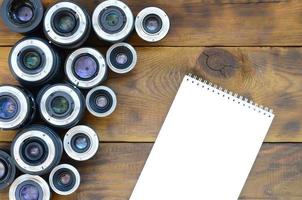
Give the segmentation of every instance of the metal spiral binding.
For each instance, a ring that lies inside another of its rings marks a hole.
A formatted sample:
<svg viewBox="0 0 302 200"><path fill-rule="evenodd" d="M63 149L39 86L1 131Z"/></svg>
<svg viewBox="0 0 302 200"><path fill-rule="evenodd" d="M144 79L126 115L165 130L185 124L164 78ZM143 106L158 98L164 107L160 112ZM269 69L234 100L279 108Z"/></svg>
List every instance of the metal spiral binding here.
<svg viewBox="0 0 302 200"><path fill-rule="evenodd" d="M260 113L263 113L265 116L267 112L268 113L273 114L273 110L258 104L247 98L239 95L238 94L223 88L206 80L202 79L202 78L192 74L193 73L189 73L186 75L194 79L200 83L203 83L209 86L208 91L211 87L211 89L216 89L226 94L222 94L223 98L226 95L231 95L229 96L233 97L233 101L238 100L238 104L242 102L243 106L248 106L248 108L250 108ZM267 116L271 117L271 115L269 115ZM229 97L228 97L229 99L231 98ZM218 94L220 94L219 92Z"/></svg>

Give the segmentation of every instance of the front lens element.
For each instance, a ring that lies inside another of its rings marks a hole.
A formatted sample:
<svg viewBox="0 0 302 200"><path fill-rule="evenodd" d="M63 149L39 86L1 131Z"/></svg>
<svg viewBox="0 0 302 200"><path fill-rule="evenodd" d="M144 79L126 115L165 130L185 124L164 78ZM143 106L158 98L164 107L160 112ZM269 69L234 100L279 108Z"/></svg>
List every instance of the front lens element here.
<svg viewBox="0 0 302 200"><path fill-rule="evenodd" d="M108 98L107 97L103 95L100 95L96 97L95 103L98 107L103 108L107 106L108 104Z"/></svg>
<svg viewBox="0 0 302 200"><path fill-rule="evenodd" d="M83 137L81 136L77 138L76 137L75 143L75 147L80 150L83 150L87 148L88 146L88 142L87 137Z"/></svg>
<svg viewBox="0 0 302 200"><path fill-rule="evenodd" d="M72 181L72 176L71 174L67 172L63 172L63 173L59 175L59 180L60 184L65 185L65 186L70 184Z"/></svg>
<svg viewBox="0 0 302 200"><path fill-rule="evenodd" d="M38 200L39 198L39 190L36 186L29 184L27 185L25 185L21 188L20 193L21 200Z"/></svg>
<svg viewBox="0 0 302 200"><path fill-rule="evenodd" d="M59 96L57 97L56 97L52 100L51 105L52 110L57 114L61 115L62 114L66 113L67 112L69 108L69 104L68 100L65 97Z"/></svg>
<svg viewBox="0 0 302 200"><path fill-rule="evenodd" d="M116 12L113 12L109 13L106 17L106 23L110 26L114 26L118 24L119 22L119 16Z"/></svg>
<svg viewBox="0 0 302 200"><path fill-rule="evenodd" d="M10 119L14 117L17 113L18 108L17 103L12 97L8 96L4 96L0 97L0 119Z"/></svg>
<svg viewBox="0 0 302 200"><path fill-rule="evenodd" d="M24 23L28 22L32 19L34 14L33 13L32 7L31 9L30 7L26 5L22 5L24 6L19 6L21 7L17 8L16 12L16 16L18 20Z"/></svg>
<svg viewBox="0 0 302 200"><path fill-rule="evenodd" d="M122 65L126 64L128 60L128 56L127 55L123 53L119 53L116 57L116 61L117 63Z"/></svg>
<svg viewBox="0 0 302 200"><path fill-rule="evenodd" d="M25 53L23 60L23 63L25 67L31 70L35 69L39 67L41 63L41 59L40 55L36 52L29 52Z"/></svg>
<svg viewBox="0 0 302 200"><path fill-rule="evenodd" d="M44 154L42 145L40 145L40 144L36 142L31 142L33 143L29 143L25 148L25 152L26 150L25 154L27 158L27 160L32 161L36 161L41 159L43 155Z"/></svg>
<svg viewBox="0 0 302 200"><path fill-rule="evenodd" d="M95 60L90 56L89 56L85 55L87 56L82 56L78 58L75 62L74 66L74 70L77 76L83 79L90 79L95 76L95 75L97 72L98 66Z"/></svg>
<svg viewBox="0 0 302 200"><path fill-rule="evenodd" d="M145 30L149 33L156 33L160 31L162 27L162 22L159 16L152 14L147 16L146 17L144 21L144 26Z"/></svg>
<svg viewBox="0 0 302 200"><path fill-rule="evenodd" d="M6 168L3 162L0 161L0 180L5 177L6 173Z"/></svg>
<svg viewBox="0 0 302 200"><path fill-rule="evenodd" d="M72 33L75 28L76 28L77 22L77 21L73 13L69 11L62 11L58 13L57 13L54 18L54 26L57 31L57 32L65 34L68 33Z"/></svg>

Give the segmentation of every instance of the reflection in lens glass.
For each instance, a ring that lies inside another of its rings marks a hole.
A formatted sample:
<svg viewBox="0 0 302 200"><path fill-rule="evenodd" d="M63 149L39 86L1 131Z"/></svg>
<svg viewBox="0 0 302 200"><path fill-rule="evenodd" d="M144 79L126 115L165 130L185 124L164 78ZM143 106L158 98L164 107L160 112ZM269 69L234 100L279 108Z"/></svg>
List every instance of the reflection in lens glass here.
<svg viewBox="0 0 302 200"><path fill-rule="evenodd" d="M114 13L116 12L113 12L109 13L106 17L106 21L109 26L114 26L118 24L119 22L119 18L118 14Z"/></svg>
<svg viewBox="0 0 302 200"><path fill-rule="evenodd" d="M71 175L69 173L65 172L61 174L60 175L59 179L60 183L63 183L61 184L66 185L70 184L71 180Z"/></svg>
<svg viewBox="0 0 302 200"><path fill-rule="evenodd" d="M108 103L108 100L106 96L101 95L97 97L96 98L95 102L97 106L103 108L101 107L105 107Z"/></svg>
<svg viewBox="0 0 302 200"><path fill-rule="evenodd" d="M36 144L32 144L28 147L27 151L28 155L32 158L37 158L37 156L41 155L40 149L38 145Z"/></svg>
<svg viewBox="0 0 302 200"><path fill-rule="evenodd" d="M52 100L51 105L53 111L57 114L63 114L67 112L69 108L69 103L68 101L65 97L59 96L57 97L56 97Z"/></svg>
<svg viewBox="0 0 302 200"><path fill-rule="evenodd" d="M7 96L4 96L0 97L0 118L3 119L10 119L14 117L16 115L18 106L17 105L16 101L11 97Z"/></svg>
<svg viewBox="0 0 302 200"><path fill-rule="evenodd" d="M40 66L41 60L41 59L38 53L36 52L28 52L24 55L23 62L24 60L24 65L29 69L35 69Z"/></svg>
<svg viewBox="0 0 302 200"><path fill-rule="evenodd" d="M126 63L128 59L127 55L123 53L121 53L116 56L116 61L117 63L122 65Z"/></svg>
<svg viewBox="0 0 302 200"><path fill-rule="evenodd" d="M67 15L62 15L59 19L58 23L60 30L61 30L66 33L70 32L74 29L75 25L75 21L74 20L71 16Z"/></svg>
<svg viewBox="0 0 302 200"><path fill-rule="evenodd" d="M77 139L76 137L75 144L76 148L82 150L86 148L87 148L88 144L87 138L85 137L78 137Z"/></svg>
<svg viewBox="0 0 302 200"><path fill-rule="evenodd" d="M148 31L153 32L157 30L158 28L159 30L160 23L156 17L149 17L146 21L145 23L147 24L145 25L148 30Z"/></svg>
<svg viewBox="0 0 302 200"><path fill-rule="evenodd" d="M91 78L96 74L97 70L97 64L95 60L90 56L81 56L75 61L74 68L75 72L80 78L87 79Z"/></svg>
<svg viewBox="0 0 302 200"><path fill-rule="evenodd" d="M20 191L20 196L22 200L38 200L39 198L39 192L38 188L33 185L29 184L24 186L23 186Z"/></svg>
<svg viewBox="0 0 302 200"><path fill-rule="evenodd" d="M0 180L5 176L6 172L6 168L3 162L0 161Z"/></svg>
<svg viewBox="0 0 302 200"><path fill-rule="evenodd" d="M17 9L16 13L16 17L22 22L28 22L32 19L33 15L33 10L29 7L25 5L26 6L21 6Z"/></svg>

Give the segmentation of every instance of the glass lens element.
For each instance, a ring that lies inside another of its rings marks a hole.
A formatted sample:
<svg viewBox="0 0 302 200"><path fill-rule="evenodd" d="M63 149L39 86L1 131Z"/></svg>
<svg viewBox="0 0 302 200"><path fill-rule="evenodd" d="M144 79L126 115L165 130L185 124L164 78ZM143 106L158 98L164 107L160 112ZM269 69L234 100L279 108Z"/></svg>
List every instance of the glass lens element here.
<svg viewBox="0 0 302 200"><path fill-rule="evenodd" d="M32 143L28 145L27 148L27 154L31 159L35 159L35 160L40 158L42 154L42 149L41 145L40 145L36 143Z"/></svg>
<svg viewBox="0 0 302 200"><path fill-rule="evenodd" d="M97 96L95 102L97 106L103 108L104 106L105 108L108 103L108 100L106 96L100 95L101 96Z"/></svg>
<svg viewBox="0 0 302 200"><path fill-rule="evenodd" d="M5 176L6 172L6 168L3 162L0 161L0 180Z"/></svg>
<svg viewBox="0 0 302 200"><path fill-rule="evenodd" d="M35 69L40 66L41 62L41 59L40 55L36 52L28 52L26 53L25 54L23 60L24 65L29 69Z"/></svg>
<svg viewBox="0 0 302 200"><path fill-rule="evenodd" d="M33 17L33 11L29 6L23 5L24 6L20 6L16 11L16 16L19 21L20 19L20 21L25 23L30 21Z"/></svg>
<svg viewBox="0 0 302 200"><path fill-rule="evenodd" d="M77 139L76 137L75 143L75 147L79 149L79 150L83 150L83 149L87 148L88 144L87 138L85 137L78 137Z"/></svg>
<svg viewBox="0 0 302 200"><path fill-rule="evenodd" d="M151 32L152 32L156 31L159 27L160 22L159 21L157 18L153 17L149 17L146 21L146 28Z"/></svg>
<svg viewBox="0 0 302 200"><path fill-rule="evenodd" d="M106 21L109 26L114 26L118 24L119 22L119 15L116 13L112 11L112 12L107 15L106 17Z"/></svg>
<svg viewBox="0 0 302 200"><path fill-rule="evenodd" d="M12 97L8 96L4 96L0 97L0 119L10 119L14 117L17 113L18 108L17 103Z"/></svg>
<svg viewBox="0 0 302 200"><path fill-rule="evenodd" d="M72 177L69 173L65 172L61 174L60 173L59 179L60 183L64 185L67 185L71 183Z"/></svg>
<svg viewBox="0 0 302 200"><path fill-rule="evenodd" d="M98 67L96 61L90 56L85 55L80 57L75 61L74 68L75 72L77 76L83 79L89 79L93 77L97 73L97 69Z"/></svg>
<svg viewBox="0 0 302 200"><path fill-rule="evenodd" d="M56 97L52 100L51 105L52 110L57 114L63 114L67 112L69 108L69 104L68 100L65 97L59 96L57 97Z"/></svg>
<svg viewBox="0 0 302 200"><path fill-rule="evenodd" d="M58 23L59 29L66 33L68 33L72 31L75 27L75 22L74 18L69 15L62 15L59 19Z"/></svg>
<svg viewBox="0 0 302 200"><path fill-rule="evenodd" d="M24 185L21 189L20 192L20 196L22 200L38 200L39 198L39 191L37 187L33 185L29 184L28 185Z"/></svg>
<svg viewBox="0 0 302 200"><path fill-rule="evenodd" d="M123 53L119 53L116 57L116 61L117 63L122 65L126 63L128 60L128 59L127 55Z"/></svg>

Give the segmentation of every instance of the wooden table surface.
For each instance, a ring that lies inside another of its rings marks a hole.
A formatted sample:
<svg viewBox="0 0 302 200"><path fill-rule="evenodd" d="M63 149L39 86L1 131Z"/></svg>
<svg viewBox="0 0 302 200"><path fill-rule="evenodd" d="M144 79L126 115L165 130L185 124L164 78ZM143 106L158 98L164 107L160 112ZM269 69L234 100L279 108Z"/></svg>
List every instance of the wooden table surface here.
<svg viewBox="0 0 302 200"><path fill-rule="evenodd" d="M145 43L135 34L128 40L137 48L139 59L135 70L125 76L121 76L111 73L105 84L113 88L118 96L118 106L116 112L111 116L105 119L94 118L87 113L83 123L90 125L98 131L101 138L101 148L95 157L89 161L81 163L72 162L66 157L63 162L70 162L78 168L82 177L82 183L79 189L75 194L65 197L54 195L53 200L65 199L90 200L127 200L131 193L150 151L178 88L182 78L187 72L192 72L221 86L250 98L259 103L273 108L276 117L240 197L242 199L272 199L297 200L302 199L302 62L302 1L298 0L157 0L148 1L126 0L135 15L143 8L149 6L158 6L167 11L171 21L171 30L168 36L160 42L153 44ZM7 59L11 46L23 36L8 31L6 27L0 21L0 83L16 83L8 69ZM8 149L15 132L0 132L0 148ZM105 54L108 45L92 36L85 46L96 46ZM91 11L95 8L100 0L80 0L79 2ZM0 199L8 199L6 190L0 194ZM52 4L52 0L44 0L45 5ZM186 138L183 143L190 142L190 138ZM214 146L216 141L211 141Z"/></svg>

